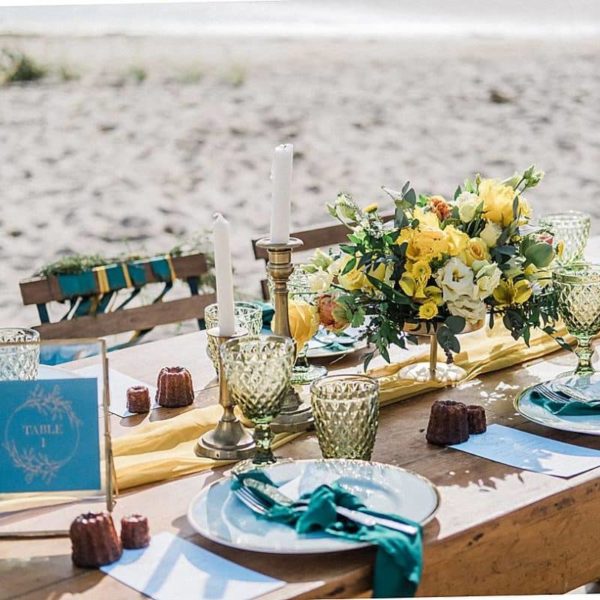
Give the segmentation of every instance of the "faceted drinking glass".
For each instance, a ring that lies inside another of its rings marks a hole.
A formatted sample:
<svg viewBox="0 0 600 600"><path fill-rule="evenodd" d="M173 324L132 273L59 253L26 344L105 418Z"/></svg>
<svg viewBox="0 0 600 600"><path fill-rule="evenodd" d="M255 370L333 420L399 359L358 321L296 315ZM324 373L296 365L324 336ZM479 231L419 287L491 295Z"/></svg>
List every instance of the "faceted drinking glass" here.
<svg viewBox="0 0 600 600"><path fill-rule="evenodd" d="M379 403L379 383L370 377L358 375L335 375L316 380L311 387L311 401L316 431L323 458L340 458L370 460L375 440L378 425Z"/></svg>
<svg viewBox="0 0 600 600"><path fill-rule="evenodd" d="M22 328L0 328L0 381L15 380L33 380L37 378L40 356L40 337L38 332L32 329Z"/></svg>
<svg viewBox="0 0 600 600"><path fill-rule="evenodd" d="M555 243L561 241L564 243L564 249L561 256L557 256L556 260L559 265L566 265L572 262L581 260L588 241L591 224L590 216L584 213L577 211L566 211L566 212L547 215L541 218L539 222L540 226L547 228L555 235Z"/></svg>
<svg viewBox="0 0 600 600"><path fill-rule="evenodd" d="M241 329L247 332L251 336L259 335L262 329L263 323L263 318L262 307L256 303L239 301L234 303L234 316L236 329ZM214 303L206 307L204 315L205 323L207 329L212 329L218 327L218 304ZM219 376L218 343L218 338L214 336L208 336L207 353L213 364L213 365Z"/></svg>
<svg viewBox="0 0 600 600"><path fill-rule="evenodd" d="M587 263L573 263L567 267L556 269L553 273L553 284L556 295L559 312L568 330L577 340L577 346L575 350L578 357L578 363L574 372L559 377L555 382L569 387L576 388L582 391L600 381L600 374L593 368L591 360L593 353L591 345L591 339L600 332L600 265Z"/></svg>
<svg viewBox="0 0 600 600"><path fill-rule="evenodd" d="M256 465L269 464L275 462L271 447L273 436L270 425L272 420L280 413L284 398L283 391L288 385L294 362L294 342L289 338L271 335L265 336L244 337L227 341L221 347L223 367L228 386L234 400L246 417L255 424L254 437L257 451L252 463Z"/></svg>

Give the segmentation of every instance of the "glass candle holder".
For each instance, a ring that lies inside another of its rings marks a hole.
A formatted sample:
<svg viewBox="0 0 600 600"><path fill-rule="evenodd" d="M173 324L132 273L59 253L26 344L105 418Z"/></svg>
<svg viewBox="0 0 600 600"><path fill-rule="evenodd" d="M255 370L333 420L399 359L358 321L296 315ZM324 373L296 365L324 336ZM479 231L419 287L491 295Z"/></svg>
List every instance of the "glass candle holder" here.
<svg viewBox="0 0 600 600"><path fill-rule="evenodd" d="M234 303L234 314L236 329L241 329L247 331L249 335L254 336L259 335L262 329L263 321L262 307L258 304L250 302L239 301ZM204 315L206 330L218 328L218 304L214 303L206 307ZM218 339L214 336L208 336L207 353L218 375L219 368L218 351Z"/></svg>
<svg viewBox="0 0 600 600"><path fill-rule="evenodd" d="M275 462L271 447L273 436L270 425L272 420L280 413L284 398L282 393L288 384L293 366L295 349L293 341L289 338L271 335L267 336L244 337L231 340L221 345L221 353L224 371L228 386L234 400L246 417L255 424L254 437L257 451L251 463L258 466Z"/></svg>
<svg viewBox="0 0 600 600"><path fill-rule="evenodd" d="M33 380L37 377L40 358L40 335L36 330L24 328L0 328L0 381L17 380Z"/></svg>
<svg viewBox="0 0 600 600"><path fill-rule="evenodd" d="M378 425L379 403L379 383L370 377L358 375L335 375L316 380L311 387L311 400L316 432L323 458L338 458L370 460L375 440Z"/></svg>
<svg viewBox="0 0 600 600"><path fill-rule="evenodd" d="M299 385L311 383L327 374L327 368L321 365L311 365L308 360L307 354L308 350L308 343L298 344L295 365L292 373L291 382ZM288 280L288 296L291 301L303 301L314 305L317 294L311 290L308 273L304 270L303 265L295 265L294 270ZM270 298L274 298L273 281L269 276L268 282Z"/></svg>
<svg viewBox="0 0 600 600"><path fill-rule="evenodd" d="M588 240L590 232L591 222L590 216L584 213L577 211L567 211L562 213L556 213L544 216L539 221L540 226L549 230L554 234L556 247L557 242L564 242L564 248L561 256L557 256L556 260L559 265L566 265L582 259Z"/></svg>

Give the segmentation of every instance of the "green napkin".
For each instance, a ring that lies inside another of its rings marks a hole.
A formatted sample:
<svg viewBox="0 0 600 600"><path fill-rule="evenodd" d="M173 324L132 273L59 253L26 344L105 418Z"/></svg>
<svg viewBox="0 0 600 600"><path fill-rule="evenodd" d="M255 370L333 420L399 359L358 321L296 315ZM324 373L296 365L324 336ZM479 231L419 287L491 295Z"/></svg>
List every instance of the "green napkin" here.
<svg viewBox="0 0 600 600"><path fill-rule="evenodd" d="M321 531L343 539L369 543L378 546L374 571L373 595L377 598L411 597L415 594L422 572L422 541L421 528L419 524L392 514L379 515L386 518L392 519L415 526L418 531L417 535L412 536L379 526L367 527L349 521L337 515L336 505L355 510L364 510L365 508L358 498L335 483L331 485L321 485L310 494L302 497L310 502L306 510L275 503L263 518L293 526L299 534ZM245 479L251 478L273 485L269 478L261 471L250 471L232 479L232 490L240 487ZM265 498L271 504L272 498ZM371 514L379 514L367 510Z"/></svg>
<svg viewBox="0 0 600 600"><path fill-rule="evenodd" d="M541 392L536 390L538 388L533 388L530 393L530 398L533 403L538 405L554 415L575 416L600 415L600 404L591 405L587 403L573 400L572 399L566 404L554 401L548 398ZM565 395L567 401L568 399Z"/></svg>

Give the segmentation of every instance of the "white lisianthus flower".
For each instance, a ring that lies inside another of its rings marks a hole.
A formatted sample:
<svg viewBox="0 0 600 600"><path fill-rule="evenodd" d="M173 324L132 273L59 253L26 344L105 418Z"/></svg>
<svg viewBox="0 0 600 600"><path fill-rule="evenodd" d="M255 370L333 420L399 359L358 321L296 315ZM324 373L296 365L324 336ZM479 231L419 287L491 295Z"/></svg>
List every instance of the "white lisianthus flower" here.
<svg viewBox="0 0 600 600"><path fill-rule="evenodd" d="M491 264L489 263L482 266L478 264L478 268L475 280L477 288L477 294L479 299L483 300L492 295L494 291L499 285L502 273L496 264Z"/></svg>
<svg viewBox="0 0 600 600"><path fill-rule="evenodd" d="M472 270L458 258L454 257L449 260L444 267L438 270L436 277L436 281L443 293L443 299L446 301L452 301L461 296L467 296L474 297L476 287L474 284L474 274Z"/></svg>
<svg viewBox="0 0 600 600"><path fill-rule="evenodd" d="M309 285L311 292L318 293L325 292L329 290L332 284L334 275L326 270L318 270L314 273L309 275L308 279Z"/></svg>
<svg viewBox="0 0 600 600"><path fill-rule="evenodd" d="M486 306L481 300L466 296L459 296L456 300L450 301L447 304L450 314L464 318L469 322L474 324L484 319L486 315Z"/></svg>
<svg viewBox="0 0 600 600"><path fill-rule="evenodd" d="M459 216L460 220L465 223L471 222L475 217L478 206L482 203L477 195L469 192L463 192L456 198L456 204L458 208Z"/></svg>
<svg viewBox="0 0 600 600"><path fill-rule="evenodd" d="M487 222L484 228L481 232L479 236L485 243L490 249L495 246L499 237L501 236L502 230L497 224L491 222Z"/></svg>

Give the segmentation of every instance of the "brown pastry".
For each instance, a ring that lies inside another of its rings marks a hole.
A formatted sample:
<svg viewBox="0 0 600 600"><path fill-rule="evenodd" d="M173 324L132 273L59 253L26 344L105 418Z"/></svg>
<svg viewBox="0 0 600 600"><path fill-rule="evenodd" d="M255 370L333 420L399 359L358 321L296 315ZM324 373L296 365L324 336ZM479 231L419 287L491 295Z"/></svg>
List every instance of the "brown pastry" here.
<svg viewBox="0 0 600 600"><path fill-rule="evenodd" d="M112 563L118 560L122 554L122 546L115 529L112 516L105 511L100 513L86 513L79 516L73 521L70 527L70 537L72 545L72 560L75 565L81 567L94 568Z"/></svg>
<svg viewBox="0 0 600 600"><path fill-rule="evenodd" d="M156 399L159 405L165 407L183 407L192 404L194 397L193 387L191 375L188 370L182 367L163 367L158 376Z"/></svg>
<svg viewBox="0 0 600 600"><path fill-rule="evenodd" d="M127 408L129 412L136 413L145 413L150 411L150 396L148 388L145 386L140 385L138 386L130 387L127 391Z"/></svg>
<svg viewBox="0 0 600 600"><path fill-rule="evenodd" d="M438 400L432 406L426 435L426 439L431 443L439 445L449 445L461 443L465 441L469 438L469 426L467 408L464 403L452 401L444 401Z"/></svg>
<svg viewBox="0 0 600 600"><path fill-rule="evenodd" d="M147 518L138 514L132 514L121 519L121 541L124 549L138 549L147 547L150 542L149 526Z"/></svg>
<svg viewBox="0 0 600 600"><path fill-rule="evenodd" d="M480 434L485 432L487 428L486 423L486 415L485 410L482 406L474 405L467 406L469 429L469 434Z"/></svg>

